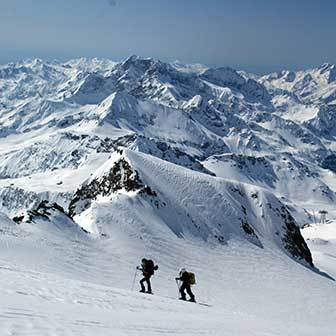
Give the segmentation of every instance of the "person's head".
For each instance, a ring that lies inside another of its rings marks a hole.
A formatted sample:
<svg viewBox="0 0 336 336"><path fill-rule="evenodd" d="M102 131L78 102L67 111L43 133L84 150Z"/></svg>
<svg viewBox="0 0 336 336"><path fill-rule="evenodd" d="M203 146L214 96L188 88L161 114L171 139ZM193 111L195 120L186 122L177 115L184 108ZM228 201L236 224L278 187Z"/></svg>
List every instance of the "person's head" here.
<svg viewBox="0 0 336 336"><path fill-rule="evenodd" d="M148 259L143 258L141 261L142 266L143 265L146 264L147 260Z"/></svg>
<svg viewBox="0 0 336 336"><path fill-rule="evenodd" d="M181 268L180 273L181 274L185 273L186 271L186 269L185 268Z"/></svg>

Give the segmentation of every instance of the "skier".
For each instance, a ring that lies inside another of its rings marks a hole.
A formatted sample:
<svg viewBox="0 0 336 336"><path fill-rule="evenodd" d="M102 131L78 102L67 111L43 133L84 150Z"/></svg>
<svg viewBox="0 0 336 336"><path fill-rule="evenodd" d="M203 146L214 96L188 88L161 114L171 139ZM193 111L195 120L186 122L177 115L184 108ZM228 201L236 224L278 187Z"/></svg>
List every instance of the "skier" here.
<svg viewBox="0 0 336 336"><path fill-rule="evenodd" d="M150 279L154 274L154 271L158 269L158 265L154 266L154 262L152 260L148 260L144 258L143 258L141 262L141 266L138 266L137 269L142 271L144 277L140 281L141 288L140 292L144 293L153 294L152 291ZM146 290L144 284L145 281L147 284L147 292Z"/></svg>
<svg viewBox="0 0 336 336"><path fill-rule="evenodd" d="M179 277L176 278L176 282L181 281L182 285L179 287L179 291L181 295L180 300L182 300L186 301L186 296L185 289L186 291L190 297L188 301L192 302L196 302L195 297L191 290L191 285L195 285L195 277L194 273L188 272L187 272L185 268L182 268L179 273Z"/></svg>

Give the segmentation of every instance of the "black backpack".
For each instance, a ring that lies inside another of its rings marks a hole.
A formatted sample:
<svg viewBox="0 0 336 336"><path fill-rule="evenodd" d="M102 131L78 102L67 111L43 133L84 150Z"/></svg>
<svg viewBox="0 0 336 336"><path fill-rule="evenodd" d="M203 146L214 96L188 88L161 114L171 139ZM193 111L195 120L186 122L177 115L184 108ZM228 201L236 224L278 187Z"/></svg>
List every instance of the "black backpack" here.
<svg viewBox="0 0 336 336"><path fill-rule="evenodd" d="M145 271L150 275L153 275L155 270L159 269L158 268L157 266L154 266L154 264L153 260L147 260L145 267Z"/></svg>

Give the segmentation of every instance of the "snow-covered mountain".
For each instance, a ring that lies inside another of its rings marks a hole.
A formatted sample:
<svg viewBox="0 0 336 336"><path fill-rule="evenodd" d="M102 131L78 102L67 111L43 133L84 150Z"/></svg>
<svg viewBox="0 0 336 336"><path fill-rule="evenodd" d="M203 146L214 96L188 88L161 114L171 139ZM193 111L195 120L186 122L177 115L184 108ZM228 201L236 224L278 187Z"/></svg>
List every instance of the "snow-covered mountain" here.
<svg viewBox="0 0 336 336"><path fill-rule="evenodd" d="M173 296L174 286L164 288L164 283L175 269L185 264L197 271L204 284L209 279L201 258L212 259L219 268L230 266L233 272L223 275L213 264L208 267L219 278L218 291L224 283L227 287L241 277L234 287L235 295L244 287L243 294L231 308L235 311L245 302L245 313L258 315L259 331L267 327L253 307L249 290L262 294L258 273L265 279L265 305L273 294L272 283L279 274L276 284L283 292L296 287L291 281L291 276L305 285L296 298L303 301L290 311L294 317L296 309L303 310L304 292L311 286L317 287L310 304L323 304L317 293L327 294L331 301L323 302L327 308L331 306L333 285L314 265L314 258L299 230L320 210L327 210L329 217L335 217L336 185L336 66L326 64L316 69L259 76L225 67L214 69L199 65L168 64L157 60L132 56L122 62L94 59L77 59L65 63L34 60L0 66L0 190L1 232L4 236L2 250L10 243L17 248L17 253L3 252L4 258L19 265L19 269L35 269L41 278L45 272L68 278L106 286L114 282L116 288L129 289L126 280L141 255L148 255L159 260L163 268L158 286L165 296ZM287 306L279 298L277 307L265 314L278 324L276 314ZM40 260L41 269L36 270L33 261L24 258L31 249L34 260ZM234 297L226 290L215 300L216 306L227 295L234 301ZM322 314L311 308L311 314L317 315L317 326L323 325ZM143 305L140 297L131 297L129 306ZM211 301L211 295L204 287L199 294ZM311 325L300 330L300 335L307 335L307 329L318 331ZM114 290L118 303L126 292ZM293 318L290 328L297 330L298 319ZM20 272L13 274L13 282L20 282ZM223 314L230 320L230 310L222 309ZM239 263L246 267L245 273L238 268Z"/></svg>
<svg viewBox="0 0 336 336"><path fill-rule="evenodd" d="M208 174L212 174L229 179L235 179L267 188L279 197L285 197L287 205L294 205L298 211L317 203L329 209L335 200L335 186L330 182L332 171L335 146L335 107L331 99L326 99L326 92L332 92L336 82L334 77L335 67L331 65L324 65L317 69L294 73L284 72L261 77L254 76L228 68L213 69L200 66L183 66L177 62L170 64L134 56L120 63L105 60L78 59L64 63L36 60L0 66L0 175L3 187L8 189L8 184L21 185L21 179L34 179L35 174L56 174L63 170L86 170L87 166L103 161L120 146L155 156L169 162ZM312 77L315 84L307 89L302 88L307 76ZM79 185L74 184L66 190L75 192ZM4 208L4 212L13 212L10 208ZM47 190L60 189L57 185ZM32 191L27 184L26 191Z"/></svg>
<svg viewBox="0 0 336 336"><path fill-rule="evenodd" d="M282 90L287 91L295 97L307 104L314 103L336 104L336 66L331 64L326 63L317 68L298 72L290 71L282 71L278 73L274 73L264 76L259 80L263 83L272 91Z"/></svg>

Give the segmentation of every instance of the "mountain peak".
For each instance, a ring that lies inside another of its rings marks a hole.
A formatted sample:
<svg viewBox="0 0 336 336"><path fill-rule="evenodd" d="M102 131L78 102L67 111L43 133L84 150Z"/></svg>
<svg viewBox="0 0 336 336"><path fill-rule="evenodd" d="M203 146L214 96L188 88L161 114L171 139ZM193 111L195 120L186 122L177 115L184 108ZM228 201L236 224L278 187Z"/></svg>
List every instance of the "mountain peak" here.
<svg viewBox="0 0 336 336"><path fill-rule="evenodd" d="M147 58L141 57L137 55L131 55L120 64L120 65L124 70L128 69L132 67L139 68L142 70L148 69L150 66L151 65L155 62L153 58Z"/></svg>

